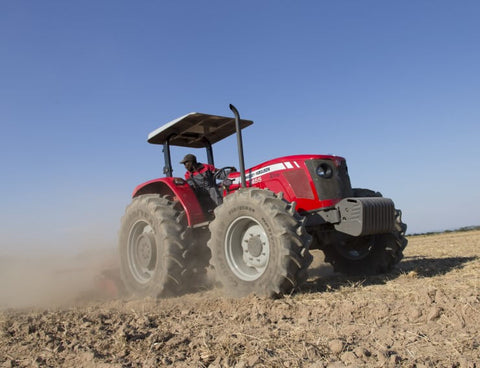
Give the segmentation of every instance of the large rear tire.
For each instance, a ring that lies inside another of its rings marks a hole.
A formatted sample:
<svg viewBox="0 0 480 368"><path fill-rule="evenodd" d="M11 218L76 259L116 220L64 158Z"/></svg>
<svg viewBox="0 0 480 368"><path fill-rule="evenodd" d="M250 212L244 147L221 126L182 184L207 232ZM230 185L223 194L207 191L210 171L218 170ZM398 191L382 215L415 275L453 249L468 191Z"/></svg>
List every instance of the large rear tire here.
<svg viewBox="0 0 480 368"><path fill-rule="evenodd" d="M119 250L121 265L121 275L127 294L140 297L149 296L170 296L177 293L181 284L182 273L184 273L186 263L184 258L186 241L185 240L186 228L183 211L175 210L175 203L157 194L147 194L134 198L126 210L121 222L121 227L119 235Z"/></svg>
<svg viewBox="0 0 480 368"><path fill-rule="evenodd" d="M253 188L246 188L224 197L224 203L215 209L215 218L210 225L211 237L208 244L212 254L211 262L215 270L216 279L223 287L226 293L233 296L243 296L253 293L257 295L270 297L284 294L290 292L304 281L307 275L306 271L312 260L309 250L311 237L305 230L301 216L295 210L295 205L285 201L279 196L270 191Z"/></svg>

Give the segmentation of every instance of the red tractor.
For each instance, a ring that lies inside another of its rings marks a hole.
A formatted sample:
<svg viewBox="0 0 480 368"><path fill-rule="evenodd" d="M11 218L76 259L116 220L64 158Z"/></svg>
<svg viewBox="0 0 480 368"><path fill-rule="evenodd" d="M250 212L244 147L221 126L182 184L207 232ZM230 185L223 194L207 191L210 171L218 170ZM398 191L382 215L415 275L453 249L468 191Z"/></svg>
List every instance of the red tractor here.
<svg viewBox="0 0 480 368"><path fill-rule="evenodd" d="M148 136L148 143L163 145L166 177L152 180L137 186L133 193L133 199L122 219L119 241L122 280L128 293L138 296L159 296L174 295L187 290L204 278L209 263L213 266L217 282L230 295L241 296L253 293L262 296L276 296L291 292L307 279L307 269L312 260L309 249L321 249L325 255L325 261L331 263L335 271L351 275L370 275L388 272L401 260L407 241L405 237L406 225L402 223L400 210L395 209L393 201L372 190L352 188L345 159L339 156L314 154L289 156L274 159L245 170L244 165L241 130L254 122L240 118L234 106L230 105L235 118L197 113L190 113L162 126ZM231 167L222 168L216 173L228 178L217 185L223 195L223 202L215 207L206 204L193 187L182 178L172 177L170 146L206 149L208 163L214 165L212 145L236 132L239 158L239 172Z"/></svg>

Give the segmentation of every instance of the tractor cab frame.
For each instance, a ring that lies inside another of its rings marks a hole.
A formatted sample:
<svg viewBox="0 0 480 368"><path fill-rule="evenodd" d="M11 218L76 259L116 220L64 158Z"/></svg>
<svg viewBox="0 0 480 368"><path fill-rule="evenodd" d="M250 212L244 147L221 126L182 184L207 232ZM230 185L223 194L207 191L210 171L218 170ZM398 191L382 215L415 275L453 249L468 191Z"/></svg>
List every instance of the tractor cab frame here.
<svg viewBox="0 0 480 368"><path fill-rule="evenodd" d="M212 145L236 133L241 177L245 176L243 148L241 130L253 124L251 120L240 119L238 111L232 104L230 108L234 113L236 117L229 117L193 112L180 117L151 132L148 136L147 141L152 144L163 145L163 149L165 165L163 171L166 177L172 177L173 170L171 158L170 146L178 146L192 148L205 148L206 150L208 164L214 165L214 158Z"/></svg>

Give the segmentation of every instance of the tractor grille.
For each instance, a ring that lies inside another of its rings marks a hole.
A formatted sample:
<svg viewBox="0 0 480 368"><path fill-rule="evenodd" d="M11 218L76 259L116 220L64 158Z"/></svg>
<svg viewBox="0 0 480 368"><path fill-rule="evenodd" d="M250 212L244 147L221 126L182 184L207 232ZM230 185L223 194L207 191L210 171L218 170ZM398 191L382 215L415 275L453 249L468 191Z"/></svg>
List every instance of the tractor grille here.
<svg viewBox="0 0 480 368"><path fill-rule="evenodd" d="M313 159L304 161L314 182L319 200L325 200L349 197L353 195L350 181L345 160L338 161L339 166L336 166L334 160L324 159ZM317 173L317 169L321 167L326 170L329 168L331 169L331 175L319 176Z"/></svg>

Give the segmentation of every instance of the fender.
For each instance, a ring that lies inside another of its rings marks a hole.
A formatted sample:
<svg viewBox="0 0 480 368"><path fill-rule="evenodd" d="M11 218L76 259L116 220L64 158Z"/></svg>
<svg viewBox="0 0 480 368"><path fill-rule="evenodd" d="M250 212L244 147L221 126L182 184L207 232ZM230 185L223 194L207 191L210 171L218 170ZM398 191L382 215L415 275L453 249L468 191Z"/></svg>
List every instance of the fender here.
<svg viewBox="0 0 480 368"><path fill-rule="evenodd" d="M138 185L134 190L132 194L132 199L140 195L149 194L156 194L172 196L174 201L179 201L187 217L188 225L190 227L203 222L206 221L205 216L198 200L194 192L188 183L181 178L165 177L167 178L160 178L151 180Z"/></svg>

